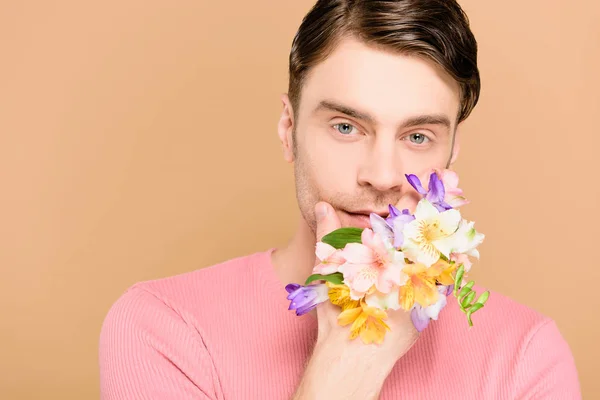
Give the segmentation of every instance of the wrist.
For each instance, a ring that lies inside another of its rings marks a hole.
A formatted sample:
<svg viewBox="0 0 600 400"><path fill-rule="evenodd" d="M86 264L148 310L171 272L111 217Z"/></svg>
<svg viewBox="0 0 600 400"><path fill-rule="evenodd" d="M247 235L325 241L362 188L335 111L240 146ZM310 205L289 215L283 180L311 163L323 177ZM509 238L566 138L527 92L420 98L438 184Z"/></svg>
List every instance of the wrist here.
<svg viewBox="0 0 600 400"><path fill-rule="evenodd" d="M343 339L336 341L330 340L324 341L315 346L313 354L308 364L296 398L315 400L325 399L329 400L353 398L370 399L377 399L385 381L395 364L396 359L387 355L384 349L377 345L366 345L359 340L348 341L347 336Z"/></svg>

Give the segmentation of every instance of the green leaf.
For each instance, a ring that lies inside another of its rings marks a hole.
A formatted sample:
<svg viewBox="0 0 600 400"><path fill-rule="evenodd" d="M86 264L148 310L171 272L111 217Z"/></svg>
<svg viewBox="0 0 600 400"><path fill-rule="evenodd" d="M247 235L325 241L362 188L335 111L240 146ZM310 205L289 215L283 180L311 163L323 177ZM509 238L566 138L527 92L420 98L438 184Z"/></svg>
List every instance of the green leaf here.
<svg viewBox="0 0 600 400"><path fill-rule="evenodd" d="M460 287L464 273L464 265L460 264L462 265L458 268L455 278L454 294L456 297L457 293L458 287Z"/></svg>
<svg viewBox="0 0 600 400"><path fill-rule="evenodd" d="M345 228L340 228L324 236L321 241L330 245L337 249L342 249L349 243L361 243L361 236L363 229L359 228L351 227L347 227Z"/></svg>
<svg viewBox="0 0 600 400"><path fill-rule="evenodd" d="M467 312L467 316L469 324L469 326L473 326L471 315L478 310L484 307L484 304L478 303L474 303Z"/></svg>
<svg viewBox="0 0 600 400"><path fill-rule="evenodd" d="M476 294L474 291L471 291L462 299L461 304L464 308L465 307L470 304L473 300Z"/></svg>
<svg viewBox="0 0 600 400"><path fill-rule="evenodd" d="M484 304L478 303L474 303L476 304L471 305L468 311L469 314L472 314L478 310L484 307Z"/></svg>
<svg viewBox="0 0 600 400"><path fill-rule="evenodd" d="M488 299L490 294L489 291L486 291L477 299L476 304L485 304Z"/></svg>
<svg viewBox="0 0 600 400"><path fill-rule="evenodd" d="M314 274L308 277L305 283L305 285L307 285L314 281L319 280L324 280L334 284L342 284L343 282L343 274L339 272L336 272L336 273L325 275L318 274Z"/></svg>
<svg viewBox="0 0 600 400"><path fill-rule="evenodd" d="M462 288L457 297L459 297L459 298L464 296L469 292L470 292L474 284L474 281L471 281L468 283Z"/></svg>

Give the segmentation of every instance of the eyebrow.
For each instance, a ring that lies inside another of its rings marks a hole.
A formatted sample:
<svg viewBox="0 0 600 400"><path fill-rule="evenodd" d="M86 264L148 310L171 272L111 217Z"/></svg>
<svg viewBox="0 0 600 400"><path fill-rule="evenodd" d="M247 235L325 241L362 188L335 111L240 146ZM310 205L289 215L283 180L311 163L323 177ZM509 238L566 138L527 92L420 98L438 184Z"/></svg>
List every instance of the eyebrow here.
<svg viewBox="0 0 600 400"><path fill-rule="evenodd" d="M362 120L375 125L376 119L368 113L360 111L345 105L329 100L324 100L319 103L314 112L315 113L322 111L333 111L341 113L353 118ZM425 114L410 117L403 121L399 128L401 129L421 125L440 125L450 129L451 127L451 122L448 116L441 114Z"/></svg>

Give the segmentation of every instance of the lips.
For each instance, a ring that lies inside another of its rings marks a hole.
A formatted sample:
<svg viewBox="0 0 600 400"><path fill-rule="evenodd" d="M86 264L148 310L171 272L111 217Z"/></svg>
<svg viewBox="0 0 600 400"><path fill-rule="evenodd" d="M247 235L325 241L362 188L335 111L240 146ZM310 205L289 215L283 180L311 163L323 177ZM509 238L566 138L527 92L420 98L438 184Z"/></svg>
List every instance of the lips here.
<svg viewBox="0 0 600 400"><path fill-rule="evenodd" d="M389 210L380 211L368 210L359 210L357 211L348 211L346 212L350 214L361 215L365 215L369 217L371 213L374 213L384 218L388 217L389 213Z"/></svg>
<svg viewBox="0 0 600 400"><path fill-rule="evenodd" d="M360 228L371 228L370 215L373 211L361 210L362 211L353 212L343 211L347 218L349 226ZM384 218L389 214L386 212L374 212Z"/></svg>

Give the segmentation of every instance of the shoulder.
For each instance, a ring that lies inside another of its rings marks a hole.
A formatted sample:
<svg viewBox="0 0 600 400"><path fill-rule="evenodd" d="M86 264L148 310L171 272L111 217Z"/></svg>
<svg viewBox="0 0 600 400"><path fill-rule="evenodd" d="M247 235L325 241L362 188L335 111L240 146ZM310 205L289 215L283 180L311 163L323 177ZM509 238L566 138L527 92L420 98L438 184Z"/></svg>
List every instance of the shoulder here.
<svg viewBox="0 0 600 400"><path fill-rule="evenodd" d="M570 348L553 319L498 292L490 291L490 297L484 308L473 314L473 327L459 329L462 333L458 335L462 340L466 339L471 347L486 360L487 366L495 365L508 372L506 378L512 380L517 398L548 398L573 399L580 398L577 372ZM456 299L452 297L448 299L453 304L449 313L452 317L449 322L453 325L467 325L466 317L459 308ZM475 286L478 295L486 290Z"/></svg>
<svg viewBox="0 0 600 400"><path fill-rule="evenodd" d="M489 289L490 294L485 306L472 315L473 327L468 329L467 317L460 309L457 298L452 295L448 296L448 302L447 309L440 314L445 326L450 332L459 334L460 336L467 335L470 339L485 342L500 340L505 345L517 345L530 337L542 326L552 320L546 316L532 308L518 302L509 297ZM474 285L473 289L479 297L487 289Z"/></svg>
<svg viewBox="0 0 600 400"><path fill-rule="evenodd" d="M478 321L480 325L487 325L493 328L494 332L504 332L508 334L512 333L521 336L526 332L534 332L550 320L547 316L530 307L520 303L507 296L495 291L490 291L490 295L485 307L473 315L473 319ZM474 288L479 295L486 290L476 286Z"/></svg>
<svg viewBox="0 0 600 400"><path fill-rule="evenodd" d="M173 309L185 314L188 311L196 310L200 307L204 309L215 306L215 300L233 291L239 291L253 284L259 277L263 261L268 257L269 251L263 251L238 257L196 270L185 273L159 279L139 282L126 290L120 301L129 304L134 301L152 303ZM145 296L139 293L146 292Z"/></svg>
<svg viewBox="0 0 600 400"><path fill-rule="evenodd" d="M490 291L490 296L484 307L472 315L473 326L469 328L466 315L461 311L457 300L452 294L448 298L447 309L440 314L440 332L442 336L458 342L468 342L470 346L478 351L484 358L491 357L497 362L501 362L513 366L524 356L527 348L533 342L557 340L560 334L553 320L547 316L530 307L520 303L509 297L495 291ZM474 289L479 296L486 290L476 285Z"/></svg>
<svg viewBox="0 0 600 400"><path fill-rule="evenodd" d="M112 305L105 318L102 328L102 333L105 337L108 332L119 332L134 326L138 329L143 329L146 325L156 331L176 327L181 331L186 330L202 334L201 321L211 321L222 315L223 306L231 306L235 299L252 293L257 284L263 280L268 270L265 266L270 262L271 249L232 259L207 267L186 273L160 279L139 282L128 288Z"/></svg>
<svg viewBox="0 0 600 400"><path fill-rule="evenodd" d="M213 309L217 309L223 296L236 290L241 290L245 284L252 280L260 260L267 256L268 251L235 258L207 267L186 273L160 279L138 282L127 289L112 305L103 322L103 332L122 330L132 326L142 327L146 325L151 326L155 329L168 326L186 326L193 331L197 329L194 322Z"/></svg>
<svg viewBox="0 0 600 400"><path fill-rule="evenodd" d="M100 334L99 347L102 398L197 398L206 399L221 398L218 374L213 361L214 348L206 334L207 324L197 323L203 319L214 321L214 315L221 313L222 297L227 295L231 298L231 290L241 286L244 281L248 282L256 265L268 253L257 253L230 260L199 270L166 278L136 283L125 291L112 305L103 322Z"/></svg>

